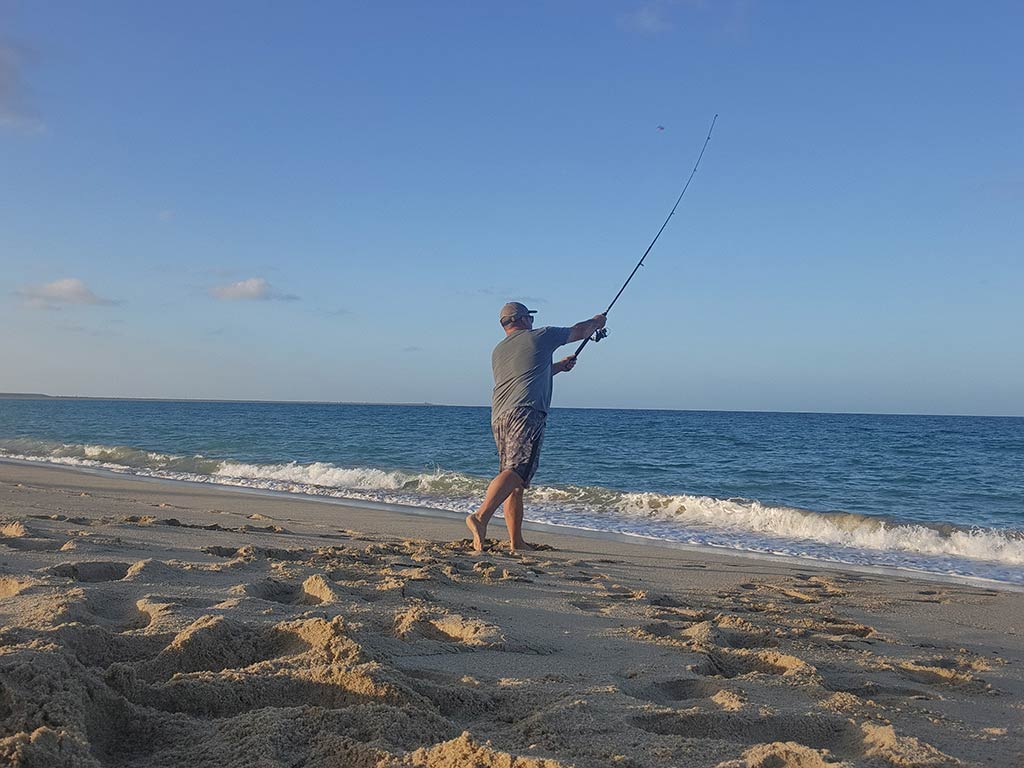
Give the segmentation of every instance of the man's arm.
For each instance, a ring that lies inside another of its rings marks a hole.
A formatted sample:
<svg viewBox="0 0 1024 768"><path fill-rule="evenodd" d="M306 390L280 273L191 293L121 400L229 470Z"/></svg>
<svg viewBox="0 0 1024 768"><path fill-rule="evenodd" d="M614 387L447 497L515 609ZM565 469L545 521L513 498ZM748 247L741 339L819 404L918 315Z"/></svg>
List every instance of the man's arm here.
<svg viewBox="0 0 1024 768"><path fill-rule="evenodd" d="M570 371L575 367L577 360L575 356L569 356L552 364L552 376L562 372L566 372Z"/></svg>
<svg viewBox="0 0 1024 768"><path fill-rule="evenodd" d="M598 330L605 327L607 317L603 314L598 314L591 319L577 323L571 327L566 343L571 343L577 341L581 341L591 336Z"/></svg>

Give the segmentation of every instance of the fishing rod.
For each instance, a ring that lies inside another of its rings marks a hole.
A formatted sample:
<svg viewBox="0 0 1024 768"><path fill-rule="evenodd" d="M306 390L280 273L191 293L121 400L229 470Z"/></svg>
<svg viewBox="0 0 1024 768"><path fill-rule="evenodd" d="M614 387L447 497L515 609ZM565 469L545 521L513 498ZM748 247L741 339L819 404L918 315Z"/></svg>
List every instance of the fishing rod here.
<svg viewBox="0 0 1024 768"><path fill-rule="evenodd" d="M644 265L644 261L665 229L688 188L696 172L711 137L718 115L715 114L704 143L693 168L682 190L673 207L652 241L608 307L603 314L608 314L640 267ZM584 339L571 356L577 357L590 341L598 342L609 334L607 329L601 328L590 337Z"/></svg>

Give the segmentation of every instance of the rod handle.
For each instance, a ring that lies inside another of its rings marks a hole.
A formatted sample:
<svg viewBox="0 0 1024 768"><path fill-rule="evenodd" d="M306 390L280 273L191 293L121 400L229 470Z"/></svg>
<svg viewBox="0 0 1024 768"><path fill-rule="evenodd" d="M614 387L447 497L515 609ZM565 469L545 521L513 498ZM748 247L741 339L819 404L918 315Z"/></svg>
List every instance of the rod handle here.
<svg viewBox="0 0 1024 768"><path fill-rule="evenodd" d="M606 337L607 337L608 333L607 329L602 328L597 330L592 336L588 336L577 348L572 356L577 357L588 343L591 341L597 342Z"/></svg>

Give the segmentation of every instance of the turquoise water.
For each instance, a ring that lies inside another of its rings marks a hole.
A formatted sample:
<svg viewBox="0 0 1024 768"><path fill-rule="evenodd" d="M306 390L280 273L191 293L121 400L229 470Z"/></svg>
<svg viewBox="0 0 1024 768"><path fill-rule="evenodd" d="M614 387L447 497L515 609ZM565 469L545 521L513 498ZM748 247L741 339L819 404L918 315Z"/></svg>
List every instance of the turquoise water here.
<svg viewBox="0 0 1024 768"><path fill-rule="evenodd" d="M567 409L556 409L551 413L540 469L527 499L527 520L691 544L853 564L894 567L1024 584L1024 418L1009 418ZM83 400L0 400L0 456L192 481L464 511L474 508L497 464L487 408L316 404Z"/></svg>

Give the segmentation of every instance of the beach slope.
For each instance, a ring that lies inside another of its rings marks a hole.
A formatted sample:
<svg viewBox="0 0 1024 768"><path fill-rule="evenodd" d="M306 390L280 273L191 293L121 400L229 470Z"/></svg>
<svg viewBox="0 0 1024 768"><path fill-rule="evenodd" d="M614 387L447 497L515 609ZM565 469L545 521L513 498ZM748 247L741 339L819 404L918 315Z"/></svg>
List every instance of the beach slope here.
<svg viewBox="0 0 1024 768"><path fill-rule="evenodd" d="M1019 766L1024 763L1024 594L897 575L829 570L802 563L742 558L600 539L532 533L541 549L515 557L499 547L476 557L467 549L461 517L432 517L134 478L0 462L0 763L21 766L400 766L811 768L830 766ZM489 533L505 534L499 520Z"/></svg>

